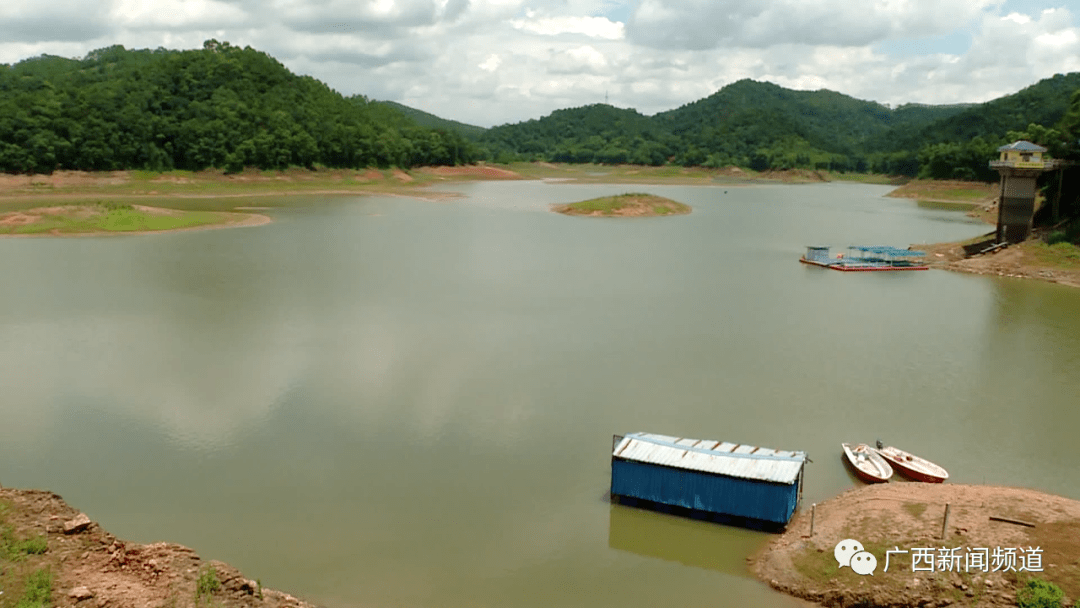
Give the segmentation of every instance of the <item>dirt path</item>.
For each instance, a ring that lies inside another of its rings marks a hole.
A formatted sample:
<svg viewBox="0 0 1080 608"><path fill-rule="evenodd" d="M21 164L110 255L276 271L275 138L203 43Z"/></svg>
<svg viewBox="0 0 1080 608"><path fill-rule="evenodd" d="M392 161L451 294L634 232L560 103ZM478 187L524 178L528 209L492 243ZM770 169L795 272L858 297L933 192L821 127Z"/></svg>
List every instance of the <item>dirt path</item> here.
<svg viewBox="0 0 1080 608"><path fill-rule="evenodd" d="M1016 591L1023 577L1033 576L1049 580L1063 588L1068 599L1080 598L1080 502L1021 488L901 482L856 488L815 506L814 533L810 536L810 508L807 504L784 532L751 561L754 574L777 590L828 606L867 605L885 607L970 606L991 607L1015 606ZM833 550L845 539L857 540L876 560L877 566L872 575L861 575L848 567L839 567ZM929 571L925 559L914 564L915 549L926 549L933 563ZM941 538L946 503L950 508L947 538ZM997 517L1032 523L1034 527L990 519ZM980 565L981 548L989 551L984 567ZM993 556L995 549L1001 549L997 563Z"/></svg>
<svg viewBox="0 0 1080 608"><path fill-rule="evenodd" d="M47 545L43 553L20 556L17 560L6 560L0 553L0 567L5 594L20 595L28 572L47 567L53 572L52 605L59 607L98 608L195 608L197 584L202 577L204 589L217 587L202 599L201 605L227 608L315 608L310 604L280 591L263 588L257 580L246 578L235 568L221 562L203 560L191 549L176 544L162 542L144 545L118 539L87 518L77 527L80 513L50 491L0 489L0 526L11 526L11 535L20 541L44 536ZM208 584L212 578L217 585Z"/></svg>

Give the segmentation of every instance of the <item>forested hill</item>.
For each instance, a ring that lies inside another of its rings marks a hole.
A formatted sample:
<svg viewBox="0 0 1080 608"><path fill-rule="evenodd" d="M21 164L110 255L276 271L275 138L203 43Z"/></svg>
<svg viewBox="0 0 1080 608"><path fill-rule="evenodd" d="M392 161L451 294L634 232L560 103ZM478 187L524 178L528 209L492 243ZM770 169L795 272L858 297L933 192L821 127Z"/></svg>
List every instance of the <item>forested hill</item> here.
<svg viewBox="0 0 1080 608"><path fill-rule="evenodd" d="M430 128L454 131L466 137L477 137L484 132L485 128L439 117L433 114L392 101L380 101L376 103L387 105L412 119L419 125Z"/></svg>
<svg viewBox="0 0 1080 608"><path fill-rule="evenodd" d="M560 162L581 163L595 162L613 164L624 163L662 165L679 145L678 141L657 122L631 109L621 109L605 104L595 104L574 109L558 110L543 119L490 128L478 139L496 160L503 161L522 157Z"/></svg>
<svg viewBox="0 0 1080 608"><path fill-rule="evenodd" d="M1024 131L1032 123L1050 127L1055 126L1065 115L1071 95L1080 90L1080 71L1041 80L1019 92L992 100L984 104L973 105L945 120L937 120L918 129L893 130L871 143L875 149L901 149L920 148L931 144L954 143L963 143L976 137L991 138L1002 136L1011 131Z"/></svg>
<svg viewBox="0 0 1080 608"><path fill-rule="evenodd" d="M867 147L868 141L896 128L918 128L959 113L964 106L906 106L893 110L878 103L860 100L832 91L799 91L787 89L771 83L742 80L725 87L709 97L655 116L678 136L721 164L739 164L762 168L789 168L794 166L864 170L868 153L878 151ZM900 172L898 167L889 167L884 172Z"/></svg>
<svg viewBox="0 0 1080 608"><path fill-rule="evenodd" d="M0 171L29 173L68 169L86 170L244 168L410 166L467 163L483 159L499 162L526 160L722 167L733 164L758 170L803 168L960 178L994 179L986 164L998 145L1021 134L1049 147L1052 154L1080 156L1075 142L1080 138L1080 74L1058 75L1008 96L980 105L927 106L914 104L893 108L830 91L794 91L770 83L741 80L707 97L653 117L603 104L560 110L540 119L486 129L458 123L391 102L373 102L362 96L345 97L313 78L295 75L266 53L211 40L198 50L130 50L114 45L78 59L44 56L0 67Z"/></svg>
<svg viewBox="0 0 1080 608"><path fill-rule="evenodd" d="M796 168L831 169L913 175L928 167L936 144L964 148L965 159L949 158L957 167L954 175L927 175L933 177L985 177L987 146L997 147L1013 132L1024 132L1032 123L1049 128L1057 124L1065 113L1072 93L1080 88L1080 73L1048 78L1018 93L985 103L935 106L912 104L891 108L831 91L794 91L769 83L742 79L705 98L648 118L634 111L599 105L559 111L541 119L489 129L478 138L492 156L500 160L535 159L611 163L621 162L715 166L737 165L759 170Z"/></svg>
<svg viewBox="0 0 1080 608"><path fill-rule="evenodd" d="M143 168L157 170L176 168L195 170L211 167L239 170L245 166L273 169L294 166L312 167L409 166L474 162L481 151L457 132L424 128L394 108L359 97L346 98L315 79L294 75L268 54L211 40L200 50L128 50L119 45L91 52L81 60L44 56L11 65L0 65L0 170L8 172L50 172L57 169L104 170Z"/></svg>

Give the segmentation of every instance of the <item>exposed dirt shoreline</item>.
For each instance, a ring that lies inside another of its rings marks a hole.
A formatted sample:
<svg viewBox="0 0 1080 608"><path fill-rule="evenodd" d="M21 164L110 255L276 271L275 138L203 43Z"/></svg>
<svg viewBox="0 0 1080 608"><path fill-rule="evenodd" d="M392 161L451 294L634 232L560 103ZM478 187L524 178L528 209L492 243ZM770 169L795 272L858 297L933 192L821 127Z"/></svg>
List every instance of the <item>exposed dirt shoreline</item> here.
<svg viewBox="0 0 1080 608"><path fill-rule="evenodd" d="M217 212L216 223L152 230L106 230L102 229L65 232L55 229L45 232L23 233L14 233L0 232L0 238L19 238L86 237L153 234L258 226L269 223L273 220L267 215L253 213ZM5 228L31 226L37 222L58 216L88 216L98 211L84 206L53 206L35 208L4 213L0 213L0 226ZM167 216L178 216L184 212L178 210L140 205L132 205L133 209L152 215Z"/></svg>
<svg viewBox="0 0 1080 608"><path fill-rule="evenodd" d="M659 196L641 193L630 193L567 204L555 204L550 207L552 211L566 215L584 217L657 217L669 215L683 215L691 213L692 209L687 205Z"/></svg>
<svg viewBox="0 0 1080 608"><path fill-rule="evenodd" d="M911 244L910 249L928 252L926 262L933 268L974 274L1037 280L1080 288L1080 262L1049 263L1039 259L1038 249L1042 244L1038 230L1030 240L992 253L966 258L961 243ZM997 223L999 184L938 180L915 180L886 194L891 197L913 199L919 201L969 207L967 215L985 222L989 229Z"/></svg>
<svg viewBox="0 0 1080 608"><path fill-rule="evenodd" d="M814 535L810 537L810 506L806 505L784 532L750 560L753 572L773 589L826 606L870 606L895 608L957 606L1016 606L1016 591L1029 576L1048 580L1062 587L1070 601L1080 598L1080 501L1022 488L904 482L893 482L853 489L815 506ZM839 568L833 552L838 542L849 538L859 541L878 561L873 575L860 575L848 567ZM985 568L967 566L967 554L978 548L1022 549L1011 567L1001 565L995 573L992 558ZM922 562L915 571L912 558L914 548L932 548L935 561L941 550L958 548L959 566L950 572L936 566L930 573ZM1043 571L1020 571L1028 555L1037 555L1039 564L1031 557L1030 565ZM945 539L941 538L946 503L950 505L949 523ZM886 551L895 549L909 551L890 555L889 571L885 572ZM1033 527L997 520L992 517L1031 523Z"/></svg>
<svg viewBox="0 0 1080 608"><path fill-rule="evenodd" d="M65 502L59 495L47 491L0 488L0 523L12 527L14 538L24 540L44 535L48 547L44 553L27 555L16 564L0 560L4 573L5 593L21 593L17 572L48 567L53 574L52 605L57 607L102 608L194 608L196 604L196 588L200 576L206 577L212 567L218 590L204 597L201 604L229 608L315 608L314 605L282 592L265 588L255 579L247 578L237 569L222 562L202 560L192 549L176 544L162 542L144 545L118 539Z"/></svg>
<svg viewBox="0 0 1080 608"><path fill-rule="evenodd" d="M966 258L960 243L914 244L910 248L927 252L927 263L933 268L974 274L1045 281L1071 287L1080 287L1080 268L1048 266L1039 263L1030 250L1033 245L1027 243L1006 248L995 253Z"/></svg>

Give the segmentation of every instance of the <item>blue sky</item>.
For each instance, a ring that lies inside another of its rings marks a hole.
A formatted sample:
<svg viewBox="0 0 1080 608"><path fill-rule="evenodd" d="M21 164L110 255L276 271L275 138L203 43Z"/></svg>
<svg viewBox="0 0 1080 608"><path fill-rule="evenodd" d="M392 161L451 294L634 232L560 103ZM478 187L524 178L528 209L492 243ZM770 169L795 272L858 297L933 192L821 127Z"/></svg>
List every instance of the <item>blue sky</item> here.
<svg viewBox="0 0 1080 608"><path fill-rule="evenodd" d="M318 77L340 92L396 101L446 117L485 127L537 118L557 109L604 102L653 114L705 97L733 81L749 77L797 89L827 89L886 104L982 102L1008 94L1058 73L1080 71L1080 10L1061 0L648 0L134 0L54 0L46 5L34 0L6 0L0 4L0 62L11 63L42 54L79 57L94 49L120 43L129 48L200 48L209 37L266 51L297 73Z"/></svg>

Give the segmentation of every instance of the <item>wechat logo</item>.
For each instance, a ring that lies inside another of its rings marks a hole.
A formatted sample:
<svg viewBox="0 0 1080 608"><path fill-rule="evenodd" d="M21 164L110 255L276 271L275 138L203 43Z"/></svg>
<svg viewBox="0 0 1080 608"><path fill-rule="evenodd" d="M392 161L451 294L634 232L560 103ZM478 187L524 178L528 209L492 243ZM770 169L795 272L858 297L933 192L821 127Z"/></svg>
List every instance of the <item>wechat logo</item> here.
<svg viewBox="0 0 1080 608"><path fill-rule="evenodd" d="M864 550L863 546L859 541L851 539L846 539L839 542L834 549L834 556L838 563L839 568L848 566L856 573L862 575L873 575L877 565L876 557Z"/></svg>

